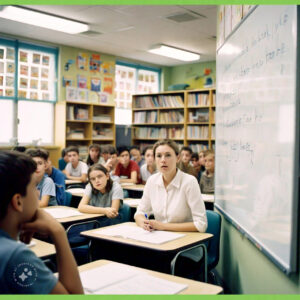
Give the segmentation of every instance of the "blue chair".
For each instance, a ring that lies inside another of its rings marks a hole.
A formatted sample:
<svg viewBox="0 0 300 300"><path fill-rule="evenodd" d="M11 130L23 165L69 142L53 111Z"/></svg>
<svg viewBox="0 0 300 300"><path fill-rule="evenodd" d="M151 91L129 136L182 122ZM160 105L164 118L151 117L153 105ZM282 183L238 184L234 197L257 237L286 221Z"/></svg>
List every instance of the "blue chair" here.
<svg viewBox="0 0 300 300"><path fill-rule="evenodd" d="M70 206L72 198L72 194L69 192L65 191L65 196L64 203L63 201L60 205L66 206Z"/></svg>
<svg viewBox="0 0 300 300"><path fill-rule="evenodd" d="M131 217L131 210L130 206L124 203L123 203L122 207L119 211L122 215L122 223L125 222L129 222Z"/></svg>

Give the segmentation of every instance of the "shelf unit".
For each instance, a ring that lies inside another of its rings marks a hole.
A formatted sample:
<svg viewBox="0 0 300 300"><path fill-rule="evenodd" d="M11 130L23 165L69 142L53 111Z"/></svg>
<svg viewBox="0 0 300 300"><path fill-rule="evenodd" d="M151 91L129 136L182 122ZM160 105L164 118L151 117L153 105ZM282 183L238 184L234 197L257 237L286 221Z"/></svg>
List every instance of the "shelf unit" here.
<svg viewBox="0 0 300 300"><path fill-rule="evenodd" d="M97 144L101 145L106 144L110 144L115 146L115 124L114 119L115 109L115 105L108 105L74 101L66 101L66 130L65 145L66 147L73 146L78 146L81 158L86 160L89 145L93 144Z"/></svg>
<svg viewBox="0 0 300 300"><path fill-rule="evenodd" d="M181 146L190 146L196 153L203 149L209 149L214 148L214 136L215 97L215 88L208 89L174 91L151 94L133 95L132 104L132 144L138 145L142 148L148 145L152 145L154 141L163 138L169 138L173 139Z"/></svg>

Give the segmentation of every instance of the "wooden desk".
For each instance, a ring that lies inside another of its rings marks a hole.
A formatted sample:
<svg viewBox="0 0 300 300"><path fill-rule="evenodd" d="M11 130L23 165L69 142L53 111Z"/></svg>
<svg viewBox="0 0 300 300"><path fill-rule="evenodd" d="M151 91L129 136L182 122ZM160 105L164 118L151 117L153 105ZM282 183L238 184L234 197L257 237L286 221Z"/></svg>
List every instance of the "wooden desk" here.
<svg viewBox="0 0 300 300"><path fill-rule="evenodd" d="M83 183L79 180L74 180L66 179L65 182L66 185L76 184L80 184Z"/></svg>
<svg viewBox="0 0 300 300"><path fill-rule="evenodd" d="M138 204L141 199L135 198L126 198L122 201L124 201L124 203L128 205L132 208L137 208L138 206Z"/></svg>
<svg viewBox="0 0 300 300"><path fill-rule="evenodd" d="M33 243L34 241L36 244L30 248L38 257L43 258L56 254L55 246L54 245L37 239L33 239Z"/></svg>
<svg viewBox="0 0 300 300"><path fill-rule="evenodd" d="M135 267L131 266L128 266L128 268L136 268L143 271L152 276L167 280L174 282L188 285L188 287L180 292L179 294L219 294L223 291L222 287L201 282L187 279L181 277L173 276L171 275L145 269ZM95 268L101 266L103 266L109 263L111 263L111 261L107 260L98 260L91 263L86 264L79 267L78 266L79 272L80 272Z"/></svg>
<svg viewBox="0 0 300 300"><path fill-rule="evenodd" d="M122 188L128 190L134 191L143 192L144 188L145 185L141 184L138 184L130 185L126 183L121 183Z"/></svg>
<svg viewBox="0 0 300 300"><path fill-rule="evenodd" d="M86 189L82 188L70 188L66 190L68 192L72 194L72 196L83 197L84 195L84 190Z"/></svg>

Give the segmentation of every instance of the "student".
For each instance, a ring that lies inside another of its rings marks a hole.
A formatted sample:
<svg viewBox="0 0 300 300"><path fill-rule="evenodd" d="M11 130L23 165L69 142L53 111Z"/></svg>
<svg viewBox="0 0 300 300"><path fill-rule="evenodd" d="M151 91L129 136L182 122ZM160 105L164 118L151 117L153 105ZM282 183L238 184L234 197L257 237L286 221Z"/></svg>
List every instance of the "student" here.
<svg viewBox="0 0 300 300"><path fill-rule="evenodd" d="M45 151L41 149L27 149L25 153L31 157L36 162L37 166L35 173L36 183L37 181L37 187L36 187L39 192L39 207L55 206L58 205L56 198L56 194L55 185L52 179L45 175L46 169L46 164L48 157Z"/></svg>
<svg viewBox="0 0 300 300"><path fill-rule="evenodd" d="M180 151L180 159L177 165L177 166L182 172L195 176L197 179L197 173L196 171L190 163L191 159L192 151L190 147L182 147Z"/></svg>
<svg viewBox="0 0 300 300"><path fill-rule="evenodd" d="M67 237L63 226L48 214L39 208L36 190L36 179L34 174L37 167L35 162L28 156L21 153L4 151L0 151L0 191L1 195L0 200L0 257L1 261L0 276L0 294L82 294L83 290L76 263L69 245ZM50 236L56 248L56 261L58 265L58 276L56 277L46 266L27 246L22 243L17 242L19 236L24 243L29 243L34 233Z"/></svg>
<svg viewBox="0 0 300 300"><path fill-rule="evenodd" d="M74 180L78 180L84 183L87 181L87 174L88 168L87 164L81 161L79 161L79 151L77 147L68 147L66 151L68 155L69 162L66 167L65 170L66 175L68 179Z"/></svg>
<svg viewBox="0 0 300 300"><path fill-rule="evenodd" d="M119 183L115 181L112 181L107 170L103 165L99 164L95 164L89 168L88 173L88 179L89 183L85 189L84 195L78 207L79 211L83 213L98 213L107 215L105 219L101 218L100 221L101 225L106 226L116 224L121 222L122 215L118 213L121 206L120 201L123 197L123 191Z"/></svg>
<svg viewBox="0 0 300 300"><path fill-rule="evenodd" d="M56 197L57 202L60 206L61 205L66 202L65 201L65 178L66 180L65 174L56 168L52 166L52 163L49 157L49 153L47 150L43 149L47 157L46 164L45 172L53 181L55 185Z"/></svg>
<svg viewBox="0 0 300 300"><path fill-rule="evenodd" d="M145 163L145 160L143 158L141 154L140 148L137 146L132 146L130 149L130 153L132 160L134 160L138 165L140 169Z"/></svg>
<svg viewBox="0 0 300 300"><path fill-rule="evenodd" d="M145 184L148 178L153 174L157 172L153 154L153 150L152 146L147 146L144 151L144 155L146 162L141 168L140 171L143 185L144 184Z"/></svg>
<svg viewBox="0 0 300 300"><path fill-rule="evenodd" d="M185 173L176 167L179 152L177 144L173 141L167 139L156 142L153 149L156 165L159 173L153 175L148 179L144 189L143 196L134 217L137 225L149 231L156 230L183 231L194 231L205 232L207 225L207 221L205 207L201 195L198 183L194 176ZM146 218L152 211L156 220L150 220Z"/></svg>
<svg viewBox="0 0 300 300"><path fill-rule="evenodd" d="M105 165L106 163L110 157L109 150L108 151L108 146L106 145L102 146L101 147L101 155L99 160L98 163Z"/></svg>
<svg viewBox="0 0 300 300"><path fill-rule="evenodd" d="M96 144L93 144L89 146L88 151L87 165L90 166L99 162L100 156L100 146Z"/></svg>
<svg viewBox="0 0 300 300"><path fill-rule="evenodd" d="M213 194L214 192L214 169L215 165L214 161L215 157L214 153L212 150L208 150L204 152L205 164L205 171L202 173L200 181L200 188L202 193L205 194Z"/></svg>
<svg viewBox="0 0 300 300"><path fill-rule="evenodd" d="M205 151L208 151L206 150L201 150L199 153L199 162L201 167L200 170L202 174L205 170L205 160L204 155Z"/></svg>
<svg viewBox="0 0 300 300"><path fill-rule="evenodd" d="M195 171L197 175L197 181L200 182L201 174L202 173L201 169L202 169L200 164L199 157L198 153L194 153L196 152L192 153L191 158L191 162Z"/></svg>
<svg viewBox="0 0 300 300"><path fill-rule="evenodd" d="M124 147L119 147L118 150L119 158L119 162L116 167L115 174L115 175L121 177L120 182L123 183L127 182L137 184L137 183L141 183L140 174L140 170L138 165L135 161L131 160L130 159L130 153L128 148Z"/></svg>
<svg viewBox="0 0 300 300"><path fill-rule="evenodd" d="M68 162L68 155L66 151L66 149L63 149L61 153L61 157L62 156L59 160L58 162L59 166L59 170L64 171L66 166Z"/></svg>
<svg viewBox="0 0 300 300"><path fill-rule="evenodd" d="M114 175L115 170L118 163L118 157L116 148L112 146L108 146L109 159L107 161L104 166L105 166L110 173L111 176Z"/></svg>

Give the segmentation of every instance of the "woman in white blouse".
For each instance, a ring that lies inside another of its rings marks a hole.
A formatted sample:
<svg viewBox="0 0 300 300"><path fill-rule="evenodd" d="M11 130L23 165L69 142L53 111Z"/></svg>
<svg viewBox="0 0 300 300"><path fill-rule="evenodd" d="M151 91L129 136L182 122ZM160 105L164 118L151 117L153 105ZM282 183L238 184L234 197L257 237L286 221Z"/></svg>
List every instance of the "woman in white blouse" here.
<svg viewBox="0 0 300 300"><path fill-rule="evenodd" d="M184 173L175 167L178 160L179 149L177 145L173 140L166 140L157 141L153 148L156 165L159 172L151 176L148 180L145 186L143 196L134 217L137 225L149 231L156 230L181 231L194 231L205 232L207 225L207 221L204 203L201 194L199 184L194 176ZM148 220L149 213L154 213L155 220Z"/></svg>

